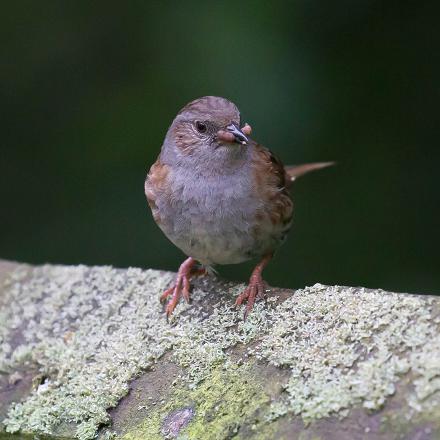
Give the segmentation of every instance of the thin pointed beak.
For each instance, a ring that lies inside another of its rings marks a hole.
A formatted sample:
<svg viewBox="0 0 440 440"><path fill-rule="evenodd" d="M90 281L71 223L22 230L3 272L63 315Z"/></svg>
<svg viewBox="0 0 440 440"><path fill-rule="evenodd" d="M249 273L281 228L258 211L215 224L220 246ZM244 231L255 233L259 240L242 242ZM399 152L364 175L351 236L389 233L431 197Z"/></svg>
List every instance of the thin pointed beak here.
<svg viewBox="0 0 440 440"><path fill-rule="evenodd" d="M228 131L234 135L235 139L236 142L245 145L248 143L248 139L238 127L234 124L231 124L226 127L227 131Z"/></svg>

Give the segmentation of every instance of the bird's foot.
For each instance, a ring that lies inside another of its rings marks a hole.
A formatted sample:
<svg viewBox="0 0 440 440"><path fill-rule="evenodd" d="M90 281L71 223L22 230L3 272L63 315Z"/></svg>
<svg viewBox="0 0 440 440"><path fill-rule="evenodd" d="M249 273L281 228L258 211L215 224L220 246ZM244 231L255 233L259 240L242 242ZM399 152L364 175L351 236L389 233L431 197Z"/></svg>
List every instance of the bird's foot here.
<svg viewBox="0 0 440 440"><path fill-rule="evenodd" d="M240 306L244 301L247 301L244 316L245 321L252 309L257 298L258 299L263 299L265 295L266 288L266 284L260 275L259 277L251 277L250 281L248 285L245 289L237 298L235 304L236 306Z"/></svg>
<svg viewBox="0 0 440 440"><path fill-rule="evenodd" d="M193 268L196 262L193 258L189 257L181 265L178 271L175 284L163 293L160 298L160 302L164 302L170 295L171 297L166 306L165 310L167 318L171 315L179 301L181 294L188 303L190 300L190 277L206 274L205 268Z"/></svg>
<svg viewBox="0 0 440 440"><path fill-rule="evenodd" d="M264 268L273 256L269 253L260 261L254 269L250 278L249 283L245 290L237 297L235 304L236 306L240 306L244 301L248 301L247 302L244 315L244 321L252 309L256 300L264 298L266 290L266 284L262 277L262 272Z"/></svg>

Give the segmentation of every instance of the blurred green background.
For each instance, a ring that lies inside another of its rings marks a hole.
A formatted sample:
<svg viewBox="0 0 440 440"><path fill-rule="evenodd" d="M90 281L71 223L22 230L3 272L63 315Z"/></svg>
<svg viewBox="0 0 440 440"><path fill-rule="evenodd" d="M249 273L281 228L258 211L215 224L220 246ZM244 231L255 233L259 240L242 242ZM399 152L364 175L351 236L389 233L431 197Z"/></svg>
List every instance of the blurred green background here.
<svg viewBox="0 0 440 440"><path fill-rule="evenodd" d="M0 257L34 263L55 262L149 267L176 270L183 257L154 224L142 190L147 170L154 161L169 123L184 103L206 94L225 96L239 105L243 119L253 126L255 138L278 154L287 165L313 161L338 160L338 166L303 178L294 185L295 219L289 238L267 270L266 278L272 285L299 287L317 282L365 286L428 293L440 293L439 248L439 107L440 103L439 10L435 2L321 1L263 2L186 2L10 2L2 6L0 90L1 95L0 216ZM244 280L248 278L252 264L219 268L222 276Z"/></svg>

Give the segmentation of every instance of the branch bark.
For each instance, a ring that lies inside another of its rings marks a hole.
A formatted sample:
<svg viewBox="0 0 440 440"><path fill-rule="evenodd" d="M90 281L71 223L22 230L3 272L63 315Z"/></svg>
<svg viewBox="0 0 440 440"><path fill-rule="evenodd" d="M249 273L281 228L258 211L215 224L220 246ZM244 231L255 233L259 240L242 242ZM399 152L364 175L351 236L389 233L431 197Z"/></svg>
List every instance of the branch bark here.
<svg viewBox="0 0 440 440"><path fill-rule="evenodd" d="M50 438L67 438L186 439L313 439L393 439L403 438L440 439L440 298L359 288L317 285L300 290L271 289L266 300L258 303L244 323L242 310L233 308L234 299L244 286L210 277L195 279L191 304L180 303L170 323L166 321L158 297L175 275L163 271L79 266L38 266L0 262L0 438L11 433L46 435Z"/></svg>

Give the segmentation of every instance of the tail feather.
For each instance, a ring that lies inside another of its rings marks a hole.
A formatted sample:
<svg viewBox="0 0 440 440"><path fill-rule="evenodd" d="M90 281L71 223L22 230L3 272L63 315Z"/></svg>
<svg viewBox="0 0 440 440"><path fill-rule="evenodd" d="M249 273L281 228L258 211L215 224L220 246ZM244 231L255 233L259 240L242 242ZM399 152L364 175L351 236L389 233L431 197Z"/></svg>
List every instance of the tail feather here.
<svg viewBox="0 0 440 440"><path fill-rule="evenodd" d="M301 176L309 172L321 169L327 167L335 165L335 162L321 162L319 163L313 163L305 164L294 166L286 166L285 171L288 176L290 181L292 182Z"/></svg>

